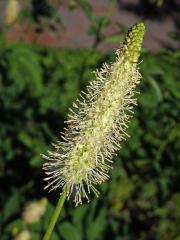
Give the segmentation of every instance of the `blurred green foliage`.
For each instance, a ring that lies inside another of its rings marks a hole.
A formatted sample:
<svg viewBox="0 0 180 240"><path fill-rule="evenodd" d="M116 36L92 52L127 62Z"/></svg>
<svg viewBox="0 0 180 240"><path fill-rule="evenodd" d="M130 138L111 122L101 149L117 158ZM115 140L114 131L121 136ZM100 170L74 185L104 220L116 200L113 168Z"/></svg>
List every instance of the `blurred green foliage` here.
<svg viewBox="0 0 180 240"><path fill-rule="evenodd" d="M180 178L180 159L178 152L180 148L178 118L180 106L179 79L179 71L180 52L163 52L155 55L145 52L142 56L143 61L139 66L143 75L143 79L138 90L142 93L138 96L138 106L135 111L135 115L128 131L131 136L124 144L117 157L114 158L115 164L114 168L111 172L111 180L100 187L101 194L98 200L92 195L92 201L75 209L71 201L67 202L57 225L52 239L72 240L137 239L153 239L180 240L180 190L179 186ZM1 205L0 218L0 240L12 240L14 235L24 229L28 229L32 236L32 240L40 240L47 226L51 215L60 193L48 193L42 189L45 185L43 181L42 160L39 153L45 153L49 147L51 141L56 141L60 131L62 131L67 114L72 102L85 87L90 79L94 77L91 71L100 66L104 61L111 62L115 54L107 53L101 53L94 50L48 49L34 45L27 45L20 43L9 43L3 42L0 46L0 153L0 174L1 188L0 201ZM38 223L26 226L22 219L23 208L28 201L41 198L45 196L50 199L45 214Z"/></svg>
<svg viewBox="0 0 180 240"><path fill-rule="evenodd" d="M93 36L93 42L92 47L96 49L100 43L104 42L113 43L122 42L123 39L121 34L122 32L126 32L128 29L119 23L117 21L115 24L118 28L117 27L118 31L116 31L110 34L105 33L106 28L109 27L112 22L111 16L112 18L113 11L117 3L117 0L113 0L109 2L106 12L103 16L98 17L93 10L93 8L89 1L83 0L74 0L77 6L81 8L84 13L89 21L89 27L87 30L88 34Z"/></svg>
<svg viewBox="0 0 180 240"><path fill-rule="evenodd" d="M43 0L25 0L23 4L23 8L21 5L21 10L19 16L19 22L23 22L26 19L28 19L29 24L36 23L36 33L40 33L49 28L53 32L57 34L58 34L60 28L64 26L63 22L59 13L55 6L53 5L51 1Z"/></svg>

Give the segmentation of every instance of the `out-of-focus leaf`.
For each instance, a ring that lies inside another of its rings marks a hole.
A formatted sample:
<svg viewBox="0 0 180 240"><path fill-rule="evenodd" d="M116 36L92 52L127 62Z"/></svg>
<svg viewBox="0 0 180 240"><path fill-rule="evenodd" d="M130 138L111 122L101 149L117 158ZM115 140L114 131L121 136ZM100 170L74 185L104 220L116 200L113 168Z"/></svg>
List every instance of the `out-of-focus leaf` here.
<svg viewBox="0 0 180 240"><path fill-rule="evenodd" d="M7 202L5 203L4 208L2 215L3 219L3 222L7 221L9 218L10 217L19 212L20 208L19 203L19 199L20 197L17 191L13 192L11 196Z"/></svg>
<svg viewBox="0 0 180 240"><path fill-rule="evenodd" d="M88 205L85 205L84 203L84 205L74 209L73 214L72 218L73 216L73 222L75 223L79 223L83 222L83 220L84 218L87 213L88 207Z"/></svg>
<svg viewBox="0 0 180 240"><path fill-rule="evenodd" d="M10 56L10 65L9 74L11 79L14 78L16 79L17 92L21 92L25 89L27 90L29 86L32 96L36 96L42 93L42 83L41 70L37 57L33 52L26 48L16 47L18 48L13 49L13 50Z"/></svg>
<svg viewBox="0 0 180 240"><path fill-rule="evenodd" d="M60 224L59 227L58 227L61 234L65 240L74 239L74 240L78 240L82 239L81 232L80 232L76 229L74 225L68 222L64 222Z"/></svg>
<svg viewBox="0 0 180 240"><path fill-rule="evenodd" d="M168 36L172 39L178 41L180 41L180 33L175 31L171 32L173 31L169 32L168 31Z"/></svg>
<svg viewBox="0 0 180 240"><path fill-rule="evenodd" d="M111 34L113 35L108 35L104 37L103 41L109 43L121 43L123 41L123 37L117 34Z"/></svg>
<svg viewBox="0 0 180 240"><path fill-rule="evenodd" d="M104 229L105 231L106 220L105 222L106 216L106 211L103 207L99 212L97 216L93 221L89 222L87 231L87 235L89 240L93 240L100 239L103 234Z"/></svg>
<svg viewBox="0 0 180 240"><path fill-rule="evenodd" d="M75 0L75 1L83 10L89 19L92 23L93 24L95 24L97 22L97 18L96 15L95 15L91 5L89 4L87 0Z"/></svg>

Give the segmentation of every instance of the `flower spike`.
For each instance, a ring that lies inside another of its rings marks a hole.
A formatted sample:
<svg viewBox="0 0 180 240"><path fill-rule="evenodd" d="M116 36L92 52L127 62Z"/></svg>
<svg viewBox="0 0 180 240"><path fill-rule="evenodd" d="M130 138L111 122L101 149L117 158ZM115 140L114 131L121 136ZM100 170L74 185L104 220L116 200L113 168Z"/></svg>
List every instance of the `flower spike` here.
<svg viewBox="0 0 180 240"><path fill-rule="evenodd" d="M116 61L109 66L105 63L100 70L95 71L95 79L88 85L86 93L82 92L80 96L73 105L73 109L70 109L70 113L67 122L68 126L63 135L62 140L54 144L54 150L43 156L47 161L43 167L47 176L45 179L48 183L46 187L52 190L59 188L66 192L68 198L73 197L76 205L81 204L84 197L89 201L89 196L90 192L94 192L97 197L99 193L96 186L107 180L109 176L108 172L112 166L112 158L115 152L121 148L121 141L127 138L126 130L128 126L129 119L132 117L134 104L136 106L135 89L136 85L139 83L141 76L138 70L137 64L145 31L144 23L140 23L133 26L129 31L125 40L122 48L116 52Z"/></svg>

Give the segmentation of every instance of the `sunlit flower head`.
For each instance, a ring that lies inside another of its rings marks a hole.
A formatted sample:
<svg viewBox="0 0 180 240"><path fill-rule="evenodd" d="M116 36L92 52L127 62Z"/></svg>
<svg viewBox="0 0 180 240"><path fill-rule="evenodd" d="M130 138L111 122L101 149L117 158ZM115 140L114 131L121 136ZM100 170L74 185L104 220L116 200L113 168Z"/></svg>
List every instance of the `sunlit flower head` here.
<svg viewBox="0 0 180 240"><path fill-rule="evenodd" d="M112 166L112 158L115 152L121 148L121 141L127 138L126 130L130 119L133 113L133 108L136 104L135 89L141 77L137 66L145 29L144 23L140 23L133 26L128 33L123 45L121 49L116 52L116 61L110 65L104 64L101 69L96 71L95 80L91 81L87 89L86 93L82 92L79 99L73 105L73 109L70 109L70 113L67 122L67 127L62 136L62 140L54 144L54 150L48 152L48 154L43 156L47 161L44 165L44 169L47 176L45 180L49 181L46 188L54 189L61 188L61 191L66 191L68 198L72 196L77 206L82 203L82 198L86 198L89 202L89 196L90 192L94 192L98 197L99 193L95 186L107 180L109 176L108 172Z"/></svg>

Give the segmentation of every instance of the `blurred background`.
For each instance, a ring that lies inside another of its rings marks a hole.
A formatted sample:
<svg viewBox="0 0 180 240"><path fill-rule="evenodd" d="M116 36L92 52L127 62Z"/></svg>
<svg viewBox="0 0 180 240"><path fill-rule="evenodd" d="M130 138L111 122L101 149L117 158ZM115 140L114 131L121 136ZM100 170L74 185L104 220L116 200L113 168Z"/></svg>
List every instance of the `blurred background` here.
<svg viewBox="0 0 180 240"><path fill-rule="evenodd" d="M99 199L92 195L92 201L76 208L71 201L66 202L61 216L53 234L52 240L103 240L107 239L120 240L180 240L180 157L179 153L180 147L180 128L179 124L180 102L180 50L180 1L174 0L72 0L0 0L0 182L1 186L0 197L0 240L40 240L47 227L51 215L59 197L59 191L49 193L43 190L45 186L42 168L43 160L39 153L45 153L59 137L68 113L68 109L79 94L94 76L92 72L104 62L110 63L115 59L114 50L122 44L123 38L129 27L140 21L144 21L147 28L143 50L139 65L143 78L138 90L140 93L134 117L129 127L128 132L131 137L127 140L115 158L110 180L99 187L101 194Z"/></svg>

